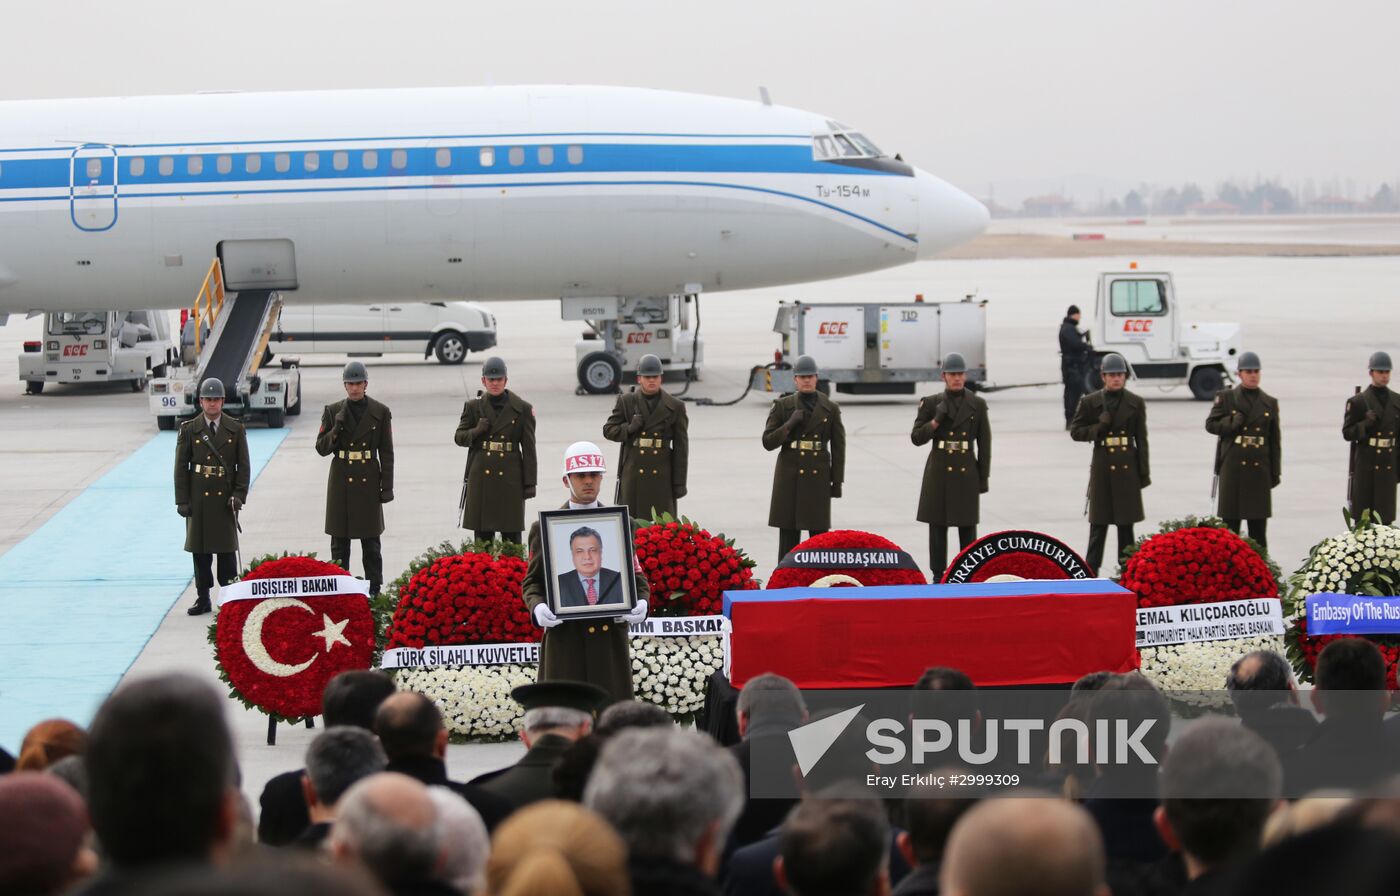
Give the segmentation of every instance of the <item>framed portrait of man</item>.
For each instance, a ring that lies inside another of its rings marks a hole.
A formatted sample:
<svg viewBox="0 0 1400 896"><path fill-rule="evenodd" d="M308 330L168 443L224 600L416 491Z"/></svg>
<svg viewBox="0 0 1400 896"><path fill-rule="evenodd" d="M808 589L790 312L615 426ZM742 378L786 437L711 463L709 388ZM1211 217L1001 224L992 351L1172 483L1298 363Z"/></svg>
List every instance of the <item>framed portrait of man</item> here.
<svg viewBox="0 0 1400 896"><path fill-rule="evenodd" d="M550 609L563 620L621 616L631 610L636 603L631 521L627 506L545 511L540 514L541 549Z"/></svg>

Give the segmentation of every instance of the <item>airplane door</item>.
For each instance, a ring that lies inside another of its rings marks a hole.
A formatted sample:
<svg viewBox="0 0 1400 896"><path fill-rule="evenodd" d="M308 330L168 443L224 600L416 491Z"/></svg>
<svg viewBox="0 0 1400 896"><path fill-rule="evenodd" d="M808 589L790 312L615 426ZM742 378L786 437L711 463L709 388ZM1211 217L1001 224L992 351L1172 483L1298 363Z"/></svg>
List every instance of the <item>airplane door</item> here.
<svg viewBox="0 0 1400 896"><path fill-rule="evenodd" d="M114 226L118 217L118 193L117 150L109 145L87 144L73 150L70 159L70 216L73 223L80 230L91 232L106 231Z"/></svg>

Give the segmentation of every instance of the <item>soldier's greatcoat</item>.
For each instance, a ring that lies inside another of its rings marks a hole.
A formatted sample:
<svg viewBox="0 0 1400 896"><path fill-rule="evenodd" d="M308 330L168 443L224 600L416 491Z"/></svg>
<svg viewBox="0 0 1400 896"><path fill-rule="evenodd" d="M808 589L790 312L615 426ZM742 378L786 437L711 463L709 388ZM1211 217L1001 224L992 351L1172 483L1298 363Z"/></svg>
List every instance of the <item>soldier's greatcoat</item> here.
<svg viewBox="0 0 1400 896"><path fill-rule="evenodd" d="M633 697L632 672L627 623L605 617L565 622L543 632L537 681L579 681L595 685L608 693L610 702L629 700ZM532 615L536 605L548 601L542 556L539 522L531 523L528 537L529 557L521 594ZM635 574L637 600L649 599L649 586L645 575Z"/></svg>
<svg viewBox="0 0 1400 896"><path fill-rule="evenodd" d="M946 526L972 526L979 522L981 493L987 491L991 464L991 435L987 402L965 389L957 392L944 391L921 399L910 439L916 447L932 442L924 473L917 518L920 522ZM941 403L948 411L935 432L930 426Z"/></svg>
<svg viewBox="0 0 1400 896"><path fill-rule="evenodd" d="M830 529L832 490L840 487L844 479L845 435L838 405L818 391L813 411L805 413L801 426L784 435L783 426L794 411L803 407L798 393L790 393L773 402L761 440L766 451L779 450L773 478L768 526L772 527L812 531Z"/></svg>
<svg viewBox="0 0 1400 896"><path fill-rule="evenodd" d="M648 401L638 389L618 397L613 410L603 427L605 439L622 443L618 477L618 503L627 505L633 519L646 520L654 518L653 510L675 515L677 499L685 493L688 458L688 418L684 403L664 391L660 391L654 404ZM629 427L634 414L643 418L640 432L629 434Z"/></svg>
<svg viewBox="0 0 1400 896"><path fill-rule="evenodd" d="M1281 436L1278 401L1260 389L1250 390L1238 386L1218 393L1205 423L1206 430L1217 436L1216 472L1219 476L1217 514L1225 520L1265 520L1271 516L1271 492L1281 479Z"/></svg>
<svg viewBox="0 0 1400 896"><path fill-rule="evenodd" d="M1389 389L1371 386L1348 400L1342 430L1344 438L1353 443L1354 457L1350 491L1351 513L1358 518L1363 510L1370 509L1384 524L1390 524L1396 517L1397 469L1400 465L1400 397ZM1374 412L1376 419L1373 424L1366 421L1366 411Z"/></svg>
<svg viewBox="0 0 1400 896"><path fill-rule="evenodd" d="M325 522L325 533L333 537L362 539L377 537L384 532L383 502L393 496L394 455L390 409L382 403L367 396L365 408L356 426L346 398L325 406L315 446L320 456L332 456L328 477Z"/></svg>
<svg viewBox="0 0 1400 896"><path fill-rule="evenodd" d="M210 429L206 417L202 414L180 426L177 435L174 486L176 505L189 505L191 514L186 520L186 538L184 550L193 553L235 553L238 549L238 533L235 519L229 505L230 496L246 504L250 477L249 451L244 425L227 415L221 415L216 431Z"/></svg>
<svg viewBox="0 0 1400 896"><path fill-rule="evenodd" d="M1082 397L1071 423L1071 435L1074 440L1093 443L1089 488L1089 521L1091 525L1128 525L1144 520L1142 489L1150 484L1149 450L1145 403L1141 397L1125 389L1121 391L1109 423L1100 422L1110 393L1100 390Z"/></svg>
<svg viewBox="0 0 1400 896"><path fill-rule="evenodd" d="M454 438L456 444L469 449L464 478L466 482L466 503L461 523L464 529L519 533L524 530L525 489L535 489L537 482L535 419L532 406L508 389L503 395L507 399L498 411L485 393L465 403ZM489 421L485 434L473 438L470 433L482 419Z"/></svg>

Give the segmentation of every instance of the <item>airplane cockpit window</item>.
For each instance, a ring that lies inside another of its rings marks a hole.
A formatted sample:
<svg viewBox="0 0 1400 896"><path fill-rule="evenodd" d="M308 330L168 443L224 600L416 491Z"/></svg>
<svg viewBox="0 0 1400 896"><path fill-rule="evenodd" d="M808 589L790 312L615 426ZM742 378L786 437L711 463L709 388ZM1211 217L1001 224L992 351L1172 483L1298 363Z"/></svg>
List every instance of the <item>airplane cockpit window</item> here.
<svg viewBox="0 0 1400 896"><path fill-rule="evenodd" d="M813 136L813 156L819 160L827 160L857 158L881 158L885 155L876 145L862 134L850 130L843 127L828 134L817 134Z"/></svg>
<svg viewBox="0 0 1400 896"><path fill-rule="evenodd" d="M862 134L858 133L851 133L848 137L862 149L865 154L875 157L880 157L885 154L872 142Z"/></svg>
<svg viewBox="0 0 1400 896"><path fill-rule="evenodd" d="M844 157L857 157L861 155L860 151L851 140L842 134L837 134L834 138L837 144L842 151L840 155Z"/></svg>

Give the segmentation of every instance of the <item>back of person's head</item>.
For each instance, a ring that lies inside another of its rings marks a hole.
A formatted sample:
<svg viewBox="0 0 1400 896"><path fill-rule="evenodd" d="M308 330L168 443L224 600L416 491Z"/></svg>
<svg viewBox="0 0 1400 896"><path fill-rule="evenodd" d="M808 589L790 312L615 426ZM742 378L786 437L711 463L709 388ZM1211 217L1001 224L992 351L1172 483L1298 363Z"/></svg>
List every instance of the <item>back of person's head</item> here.
<svg viewBox="0 0 1400 896"><path fill-rule="evenodd" d="M493 896L630 896L631 889L627 868L627 847L611 826L599 815L574 803L548 800L534 803L512 814L497 828L492 841L486 869L487 891Z"/></svg>
<svg viewBox="0 0 1400 896"><path fill-rule="evenodd" d="M231 834L233 824L231 791L235 778L233 747L223 712L224 701L209 685L185 675L172 674L139 680L121 687L104 702L91 724L86 755L91 822L108 859L119 868L178 861L207 861L215 847Z"/></svg>
<svg viewBox="0 0 1400 896"><path fill-rule="evenodd" d="M375 714L380 704L397 689L394 682L386 673L375 670L350 670L337 675L327 684L322 696L322 708L323 720L326 727L343 726L353 726L369 730L373 729Z"/></svg>
<svg viewBox="0 0 1400 896"><path fill-rule="evenodd" d="M552 778L555 796L560 799L576 802L582 802L584 790L606 739L597 732L593 732L575 742L559 756L553 767Z"/></svg>
<svg viewBox="0 0 1400 896"><path fill-rule="evenodd" d="M960 670L947 667L929 667L921 676L914 685L915 690L946 690L969 691L974 690L975 686L968 675Z"/></svg>
<svg viewBox="0 0 1400 896"><path fill-rule="evenodd" d="M1373 718L1379 719L1385 710L1386 701L1376 695L1386 689L1386 674L1385 661L1377 647L1371 641L1361 638L1343 638L1327 644L1318 656L1315 672L1313 699L1325 716L1332 719Z"/></svg>
<svg viewBox="0 0 1400 896"><path fill-rule="evenodd" d="M607 707L599 716L594 729L600 735L607 736L628 728L667 727L674 725L674 720L665 710L653 703L636 700L628 700L614 703Z"/></svg>
<svg viewBox="0 0 1400 896"><path fill-rule="evenodd" d="M1293 685L1292 670L1287 660L1275 651L1257 650L1243 655L1234 662L1227 677L1226 687L1241 719L1255 719L1262 713L1283 700Z"/></svg>
<svg viewBox="0 0 1400 896"><path fill-rule="evenodd" d="M433 756L444 728L443 716L435 703L424 695L414 692L396 692L382 701L375 715L373 727L390 761Z"/></svg>
<svg viewBox="0 0 1400 896"><path fill-rule="evenodd" d="M918 864L938 863L944 853L951 830L958 820L978 801L974 798L953 796L941 790L927 789L911 793L903 802L902 815L911 851ZM960 769L941 770L935 774L958 773Z"/></svg>
<svg viewBox="0 0 1400 896"><path fill-rule="evenodd" d="M773 673L764 673L746 681L737 698L736 713L744 726L746 735L757 729L789 730L801 724L807 717L808 711L800 690L790 679Z"/></svg>
<svg viewBox="0 0 1400 896"><path fill-rule="evenodd" d="M88 826L86 810L79 795L67 784L52 776L35 772L16 771L0 778L0 893L40 896L62 892L95 867L95 858L84 846Z"/></svg>
<svg viewBox="0 0 1400 896"><path fill-rule="evenodd" d="M1070 690L1070 698L1073 699L1098 690L1109 680L1113 677L1114 673L1106 671L1096 671L1084 675L1074 682Z"/></svg>
<svg viewBox="0 0 1400 896"><path fill-rule="evenodd" d="M384 770L388 761L377 737L367 730L350 726L339 726L326 729L314 739L308 747L305 756L306 775L315 793L317 802L324 806L333 806L351 786L360 780Z"/></svg>
<svg viewBox="0 0 1400 896"><path fill-rule="evenodd" d="M941 893L950 896L1107 896L1104 846L1097 826L1087 812L1075 804L1045 795L987 799L973 807L954 825L941 866Z"/></svg>
<svg viewBox="0 0 1400 896"><path fill-rule="evenodd" d="M1090 717L1095 727L1100 720L1108 720L1115 726L1118 720L1126 720L1128 732L1135 732L1145 723L1152 723L1139 740L1145 750L1160 763L1166 754L1166 742L1171 723L1170 708L1166 699L1156 685L1140 673L1131 672L1113 677L1091 696ZM1135 769L1157 768L1145 763L1139 763L1135 754L1130 751L1129 758ZM1121 769L1117 765L1104 768Z"/></svg>
<svg viewBox="0 0 1400 896"><path fill-rule="evenodd" d="M485 865L490 845L488 832L479 812L457 793L444 786L429 787L429 795L435 807L442 840L443 852L438 878L461 893L469 894L479 892L485 881Z"/></svg>
<svg viewBox="0 0 1400 896"><path fill-rule="evenodd" d="M87 736L83 729L66 719L48 719L35 724L23 738L19 757L15 767L17 771L44 771L55 762L70 756L80 755L84 752Z"/></svg>
<svg viewBox="0 0 1400 896"><path fill-rule="evenodd" d="M222 867L197 869L184 866L142 880L141 896L305 896L309 894L334 894L338 896L387 896L387 891L363 870L352 866L339 866L325 862L322 858L295 850L268 850L254 852Z"/></svg>
<svg viewBox="0 0 1400 896"><path fill-rule="evenodd" d="M924 672L914 685L911 697L912 717L923 719L940 719L950 723L963 721L974 722L980 714L980 698L970 677L960 670L947 667L930 667Z"/></svg>
<svg viewBox="0 0 1400 896"><path fill-rule="evenodd" d="M801 774L801 789L804 797L845 790L864 785L867 777L877 769L869 754L870 747L865 734L871 721L859 713L842 730L814 764ZM813 716L813 723L839 714L839 709L821 710ZM750 772L756 775L759 771L756 764Z"/></svg>
<svg viewBox="0 0 1400 896"><path fill-rule="evenodd" d="M883 875L887 875L890 827L882 804L878 799L808 799L798 804L783 823L779 836L780 865L777 873L788 891L796 896L864 896L873 892Z"/></svg>
<svg viewBox="0 0 1400 896"><path fill-rule="evenodd" d="M522 727L529 738L536 739L547 734L553 734L575 740L587 735L593 727L593 718L590 713L576 708L560 706L542 706L524 710L522 721Z"/></svg>
<svg viewBox="0 0 1400 896"><path fill-rule="evenodd" d="M1225 718L1204 719L1188 727L1175 741L1160 771L1161 811L1171 829L1162 833L1176 840L1184 852L1205 867L1213 867L1257 851L1265 822L1282 794L1282 768L1274 750L1261 736Z"/></svg>
<svg viewBox="0 0 1400 896"><path fill-rule="evenodd" d="M437 872L442 843L435 807L424 784L404 775L386 772L370 776L356 783L342 797L327 842L332 853L340 860L357 860L387 887L409 882L431 880Z"/></svg>
<svg viewBox="0 0 1400 896"><path fill-rule="evenodd" d="M607 819L624 839L633 857L660 857L694 865L701 854L717 857L744 805L743 775L735 758L704 735L674 728L627 729L606 741L584 792L584 803Z"/></svg>
<svg viewBox="0 0 1400 896"><path fill-rule="evenodd" d="M55 762L46 769L46 773L66 782L86 803L88 791L88 783L84 757L80 755L67 756Z"/></svg>
<svg viewBox="0 0 1400 896"><path fill-rule="evenodd" d="M1247 862L1235 879L1235 887L1230 892L1244 896L1315 896L1320 894L1354 896L1393 896L1400 880L1400 852L1395 835L1389 832L1370 830L1344 820L1328 824L1284 840L1264 850Z"/></svg>

